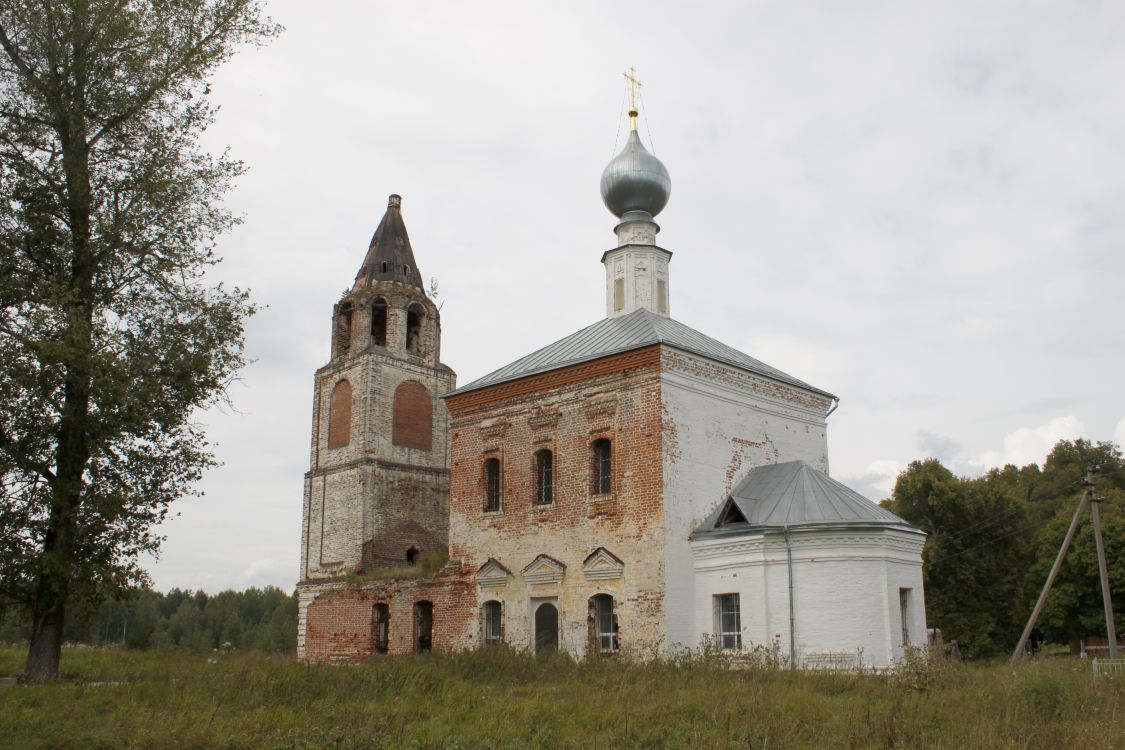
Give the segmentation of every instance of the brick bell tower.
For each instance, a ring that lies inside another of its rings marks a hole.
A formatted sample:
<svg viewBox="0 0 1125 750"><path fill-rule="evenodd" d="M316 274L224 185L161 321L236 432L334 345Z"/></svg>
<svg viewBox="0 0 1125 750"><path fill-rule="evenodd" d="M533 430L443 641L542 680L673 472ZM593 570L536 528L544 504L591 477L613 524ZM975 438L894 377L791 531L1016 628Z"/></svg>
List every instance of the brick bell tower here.
<svg viewBox="0 0 1125 750"><path fill-rule="evenodd" d="M449 418L442 396L455 387L455 373L440 361L440 313L426 293L401 214L401 197L392 194L352 287L333 307L330 361L315 373L310 470L305 474L301 555L301 587L311 594L317 583L340 575L387 566L411 564L432 553L446 551L448 543L449 449Z"/></svg>

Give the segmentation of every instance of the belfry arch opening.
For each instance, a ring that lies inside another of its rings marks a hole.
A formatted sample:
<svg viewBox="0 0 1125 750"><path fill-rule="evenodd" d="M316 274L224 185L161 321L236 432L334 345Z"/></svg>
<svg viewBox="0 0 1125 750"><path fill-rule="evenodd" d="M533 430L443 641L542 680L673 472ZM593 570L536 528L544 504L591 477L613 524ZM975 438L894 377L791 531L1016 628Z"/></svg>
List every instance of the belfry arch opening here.
<svg viewBox="0 0 1125 750"><path fill-rule="evenodd" d="M371 332L373 343L379 346L386 346L387 340L387 312L388 306L386 300L381 297L376 297L372 304L371 317Z"/></svg>
<svg viewBox="0 0 1125 750"><path fill-rule="evenodd" d="M425 316L425 311L420 305L412 304L407 311L406 340L406 347L407 351L416 354L421 353L421 345L422 323Z"/></svg>
<svg viewBox="0 0 1125 750"><path fill-rule="evenodd" d="M338 354L345 354L350 350L351 342L353 317L354 313L351 301L340 304L337 314L334 333L336 348Z"/></svg>

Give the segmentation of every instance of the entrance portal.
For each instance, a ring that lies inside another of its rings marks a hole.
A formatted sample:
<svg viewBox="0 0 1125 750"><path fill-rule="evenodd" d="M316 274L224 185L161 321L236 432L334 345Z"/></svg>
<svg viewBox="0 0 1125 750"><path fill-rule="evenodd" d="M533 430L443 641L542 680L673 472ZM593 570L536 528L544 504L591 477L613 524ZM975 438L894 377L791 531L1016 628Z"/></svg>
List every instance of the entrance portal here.
<svg viewBox="0 0 1125 750"><path fill-rule="evenodd" d="M558 610L553 604L543 603L535 611L535 653L554 652L558 650Z"/></svg>

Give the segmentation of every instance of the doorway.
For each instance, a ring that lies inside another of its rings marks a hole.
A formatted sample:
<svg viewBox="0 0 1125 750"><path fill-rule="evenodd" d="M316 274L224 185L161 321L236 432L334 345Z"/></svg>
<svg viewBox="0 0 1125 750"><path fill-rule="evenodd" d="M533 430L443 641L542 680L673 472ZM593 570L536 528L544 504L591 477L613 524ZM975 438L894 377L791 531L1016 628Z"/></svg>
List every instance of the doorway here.
<svg viewBox="0 0 1125 750"><path fill-rule="evenodd" d="M558 610L552 603L542 603L535 611L535 649L536 653L554 652L558 650Z"/></svg>
<svg viewBox="0 0 1125 750"><path fill-rule="evenodd" d="M431 650L432 646L433 612L433 603L426 601L421 601L414 604L414 640L415 652L419 653Z"/></svg>

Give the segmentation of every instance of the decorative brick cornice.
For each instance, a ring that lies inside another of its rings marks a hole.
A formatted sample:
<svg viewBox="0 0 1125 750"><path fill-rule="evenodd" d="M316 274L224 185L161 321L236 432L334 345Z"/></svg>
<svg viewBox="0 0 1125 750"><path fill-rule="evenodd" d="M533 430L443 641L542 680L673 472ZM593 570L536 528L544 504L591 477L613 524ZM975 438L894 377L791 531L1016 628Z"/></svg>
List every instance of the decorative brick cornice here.
<svg viewBox="0 0 1125 750"><path fill-rule="evenodd" d="M641 369L659 373L661 344L654 345L512 381L508 381L446 398L446 402L452 417L457 418L475 410L493 408L499 404L519 398L531 396L596 379Z"/></svg>

